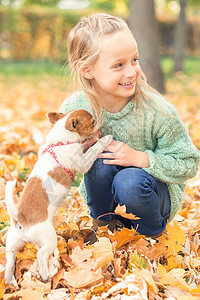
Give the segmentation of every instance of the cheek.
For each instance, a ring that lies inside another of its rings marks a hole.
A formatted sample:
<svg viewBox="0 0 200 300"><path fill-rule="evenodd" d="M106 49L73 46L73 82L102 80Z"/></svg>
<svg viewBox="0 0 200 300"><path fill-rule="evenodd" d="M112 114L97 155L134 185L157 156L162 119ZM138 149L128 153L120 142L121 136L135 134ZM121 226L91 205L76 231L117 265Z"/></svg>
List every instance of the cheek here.
<svg viewBox="0 0 200 300"><path fill-rule="evenodd" d="M140 80L139 79L140 73L141 75L141 69L139 64L135 70L136 74L137 74L136 77L137 77L136 81Z"/></svg>

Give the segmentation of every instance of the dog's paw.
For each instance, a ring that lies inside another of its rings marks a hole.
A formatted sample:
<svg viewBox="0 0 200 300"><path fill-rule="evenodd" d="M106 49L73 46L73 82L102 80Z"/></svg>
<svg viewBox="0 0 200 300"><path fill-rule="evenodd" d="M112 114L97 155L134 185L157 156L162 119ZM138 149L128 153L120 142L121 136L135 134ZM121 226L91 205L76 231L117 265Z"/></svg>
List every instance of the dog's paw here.
<svg viewBox="0 0 200 300"><path fill-rule="evenodd" d="M14 287L18 287L16 286L18 285L16 280L13 274L12 276L10 276L6 278L4 279L6 279L5 283Z"/></svg>
<svg viewBox="0 0 200 300"><path fill-rule="evenodd" d="M99 141L105 145L106 148L109 144L110 144L113 139L113 136L111 135L107 135L103 137L99 140Z"/></svg>

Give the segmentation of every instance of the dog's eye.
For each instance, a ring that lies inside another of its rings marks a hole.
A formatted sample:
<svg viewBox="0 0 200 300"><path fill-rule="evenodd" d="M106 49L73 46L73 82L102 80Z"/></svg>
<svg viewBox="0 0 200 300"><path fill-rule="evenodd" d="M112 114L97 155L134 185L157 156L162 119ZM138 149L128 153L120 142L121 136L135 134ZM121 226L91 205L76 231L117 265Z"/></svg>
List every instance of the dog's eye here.
<svg viewBox="0 0 200 300"><path fill-rule="evenodd" d="M95 123L95 120L93 118L92 125L96 124Z"/></svg>
<svg viewBox="0 0 200 300"><path fill-rule="evenodd" d="M73 121L72 124L73 128L76 128L76 123L77 125L76 121Z"/></svg>

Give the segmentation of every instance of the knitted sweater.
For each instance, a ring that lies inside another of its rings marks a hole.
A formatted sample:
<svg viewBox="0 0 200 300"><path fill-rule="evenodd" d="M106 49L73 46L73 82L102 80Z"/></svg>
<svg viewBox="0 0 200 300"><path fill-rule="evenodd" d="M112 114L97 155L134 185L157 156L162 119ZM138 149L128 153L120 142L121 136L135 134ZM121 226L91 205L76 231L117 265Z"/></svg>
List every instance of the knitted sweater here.
<svg viewBox="0 0 200 300"><path fill-rule="evenodd" d="M150 97L154 99L154 102L148 99L148 105L142 109L142 119L140 109L135 105L134 101L130 101L121 112L115 113L106 112L101 129L102 136L112 134L114 140L121 141L127 144L136 150L142 151L147 153L150 161L150 167L143 169L148 173L161 181L166 183L170 194L171 204L170 221L174 217L177 212L182 201L187 179L194 177L198 169L200 154L193 144L182 122L179 118L175 107L163 97L156 94L150 93ZM84 93L82 92L77 92L69 98L64 101L60 110L63 113L73 109L84 109L92 113L90 105ZM83 180L80 189L80 193L86 203L87 201L87 195Z"/></svg>

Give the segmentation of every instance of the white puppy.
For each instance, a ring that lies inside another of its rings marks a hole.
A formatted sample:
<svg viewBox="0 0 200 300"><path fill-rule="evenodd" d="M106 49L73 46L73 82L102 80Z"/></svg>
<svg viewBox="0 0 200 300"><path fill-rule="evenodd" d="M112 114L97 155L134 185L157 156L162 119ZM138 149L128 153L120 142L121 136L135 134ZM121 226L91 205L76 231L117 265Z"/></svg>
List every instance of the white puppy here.
<svg viewBox="0 0 200 300"><path fill-rule="evenodd" d="M68 192L73 180L76 171L84 174L89 170L98 156L112 140L112 136L109 135L102 138L84 153L83 141L94 134L95 125L92 115L84 110L74 110L65 114L57 113L48 113L47 116L54 126L46 138L46 143L41 149L39 153L39 159L36 163L28 179L18 204L14 204L13 193L15 187L16 181L9 181L6 186L6 199L7 209L11 219L11 224L7 234L6 245L6 257L7 261L5 274L6 282L12 284L14 277L16 252L25 245L27 241L41 246L37 254L39 266L39 270L42 280L48 280L48 262L49 256L53 253L57 246L57 236L52 221L55 212L61 202Z"/></svg>

